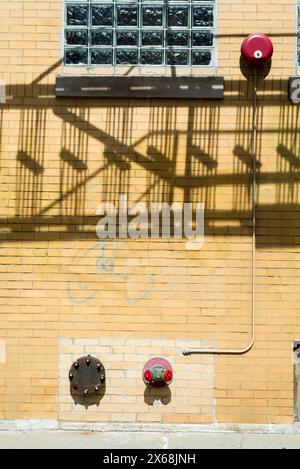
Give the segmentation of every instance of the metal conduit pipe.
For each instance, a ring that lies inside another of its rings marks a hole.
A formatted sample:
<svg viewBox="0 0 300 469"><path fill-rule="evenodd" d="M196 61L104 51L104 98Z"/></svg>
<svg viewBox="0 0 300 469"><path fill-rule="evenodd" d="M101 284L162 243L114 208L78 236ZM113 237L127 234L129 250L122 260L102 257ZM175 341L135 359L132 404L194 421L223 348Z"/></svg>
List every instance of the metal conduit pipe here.
<svg viewBox="0 0 300 469"><path fill-rule="evenodd" d="M251 317L251 339L246 347L239 349L205 348L185 349L181 352L184 356L195 354L216 354L239 355L244 354L251 350L255 342L255 310L256 288L256 213L257 198L256 191L256 168L257 146L257 68L254 68L253 89L253 98L252 133L253 133L252 140L252 288L251 297L252 295L251 308L252 312Z"/></svg>

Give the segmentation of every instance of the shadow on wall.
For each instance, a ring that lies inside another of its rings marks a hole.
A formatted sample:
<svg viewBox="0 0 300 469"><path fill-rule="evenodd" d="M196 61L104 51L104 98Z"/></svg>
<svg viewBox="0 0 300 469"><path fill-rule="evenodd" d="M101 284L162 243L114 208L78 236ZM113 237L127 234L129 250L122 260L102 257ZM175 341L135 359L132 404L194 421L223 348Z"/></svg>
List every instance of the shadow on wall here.
<svg viewBox="0 0 300 469"><path fill-rule="evenodd" d="M158 388L153 387L149 386L146 386L144 393L144 401L147 405L151 406L155 405L156 401L157 401L164 405L168 405L171 401L172 394L169 386L166 386Z"/></svg>
<svg viewBox="0 0 300 469"><path fill-rule="evenodd" d="M243 78L226 82L226 97L225 102L156 100L146 101L110 100L106 102L63 100L54 98L54 89L42 81L59 66L58 61L29 85L12 85L7 93L13 97L0 109L2 123L11 104L20 109L18 151L16 155L16 216L0 221L7 228L0 235L0 239L11 240L23 239L20 230L33 231L35 240L94 237L97 218L94 214L98 203L106 201L116 203L120 193L127 193L131 204L142 200L149 202L205 202L205 235L251 235L252 128L252 77L247 81ZM259 81L259 124L257 164L259 200L258 209L258 244L293 244L299 241L300 230L294 213L300 211L299 107L287 103L287 81L266 79ZM262 156L262 142L272 141L278 136L276 165ZM272 125L264 125L266 107L281 106L279 123L272 121ZM53 120L51 111L62 123L52 129ZM291 230L285 233L282 219L287 220ZM51 193L43 189L50 181L53 189ZM20 98L26 96L26 104L20 104ZM140 136L147 124L147 134ZM35 104L37 97L41 106ZM44 225L50 229L40 229Z"/></svg>
<svg viewBox="0 0 300 469"><path fill-rule="evenodd" d="M284 175L282 183L276 186L276 199L285 201L289 205L299 200L299 187L300 165L300 135L299 131L300 113L300 106L289 106L286 104L281 107L279 121L280 131L277 149L276 171ZM291 129L286 131L285 129Z"/></svg>
<svg viewBox="0 0 300 469"><path fill-rule="evenodd" d="M17 194L16 205L16 212L17 216L30 216L37 215L40 211L42 207L43 189L43 177L44 173L46 120L47 109L43 108L34 109L32 108L27 109L22 108L20 113L17 164L16 190Z"/></svg>
<svg viewBox="0 0 300 469"><path fill-rule="evenodd" d="M88 173L88 166L87 162L88 156L88 136L81 129L74 126L66 120L62 124L60 160L60 216L70 216L84 213L85 201L85 180ZM84 107L79 107L72 111L79 121L89 121L89 109ZM71 193L68 197L64 198L64 192ZM75 191L71 190L75 185L78 189Z"/></svg>

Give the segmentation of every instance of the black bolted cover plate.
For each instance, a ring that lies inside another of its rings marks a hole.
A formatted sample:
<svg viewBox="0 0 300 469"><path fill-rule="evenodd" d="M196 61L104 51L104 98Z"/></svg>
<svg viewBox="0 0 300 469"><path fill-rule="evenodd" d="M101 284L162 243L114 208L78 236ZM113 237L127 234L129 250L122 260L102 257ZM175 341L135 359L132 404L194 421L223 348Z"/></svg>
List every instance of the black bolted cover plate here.
<svg viewBox="0 0 300 469"><path fill-rule="evenodd" d="M105 381L105 370L101 361L94 357L87 355L76 360L72 365L69 371L70 392L74 400L77 400L80 404L83 398L85 404L90 396L100 396L103 392L103 388Z"/></svg>

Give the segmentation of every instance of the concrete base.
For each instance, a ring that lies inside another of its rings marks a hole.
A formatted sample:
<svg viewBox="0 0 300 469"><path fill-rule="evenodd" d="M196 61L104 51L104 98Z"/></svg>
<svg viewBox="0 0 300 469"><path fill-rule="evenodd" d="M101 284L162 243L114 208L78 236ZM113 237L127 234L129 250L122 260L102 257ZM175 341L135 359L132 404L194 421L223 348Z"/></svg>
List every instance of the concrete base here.
<svg viewBox="0 0 300 469"><path fill-rule="evenodd" d="M38 430L24 431L0 431L0 449L20 449L24 448L39 449L79 449L161 449L239 449L265 449L270 448L279 449L283 448L292 449L300 449L300 438L299 434L275 433L242 433L234 432L212 433L191 431L181 432L119 432L115 431L109 432L98 432Z"/></svg>
<svg viewBox="0 0 300 469"><path fill-rule="evenodd" d="M180 432L185 433L233 433L257 433L262 434L266 433L277 434L300 434L300 422L285 424L244 424L232 423L224 424L220 423L210 424L177 424L143 423L105 423L72 421L68 421L41 419L18 419L12 420L6 419L0 420L0 431L17 431L50 430L80 431L101 432L127 432L131 433L140 432L176 433Z"/></svg>
<svg viewBox="0 0 300 469"><path fill-rule="evenodd" d="M103 424L72 422L59 422L55 420L1 420L0 425L0 449L31 448L59 448L130 449L145 449L150 448L161 449L232 448L238 449L255 448L289 448L300 449L300 424L270 425L234 424L194 425L125 424Z"/></svg>

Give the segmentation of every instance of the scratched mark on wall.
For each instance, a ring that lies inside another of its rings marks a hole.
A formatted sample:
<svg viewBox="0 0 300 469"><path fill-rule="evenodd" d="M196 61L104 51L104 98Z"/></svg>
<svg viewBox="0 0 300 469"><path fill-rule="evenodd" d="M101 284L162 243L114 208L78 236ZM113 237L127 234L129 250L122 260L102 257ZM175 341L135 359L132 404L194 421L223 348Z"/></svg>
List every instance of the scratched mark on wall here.
<svg viewBox="0 0 300 469"><path fill-rule="evenodd" d="M73 264L70 273L70 279L66 283L66 289L69 300L76 305L83 305L89 303L99 295L101 295L101 290L95 291L95 287L91 288L91 283L86 281L86 276L92 274L100 276L105 275L105 281L109 280L113 282L124 284L126 287L121 290L124 294L123 296L128 305L134 306L140 302L147 299L155 288L154 278L152 274L147 275L143 274L143 283L147 287L137 294L137 292L134 288L130 288L131 283L131 276L135 274L136 266L130 266L126 265L126 274L117 272L116 267L116 262L119 258L116 251L127 250L131 250L126 242L108 242L100 241L91 244L86 250L75 255ZM89 273L76 271L80 270L80 266L84 267L85 272L88 266L92 267Z"/></svg>

